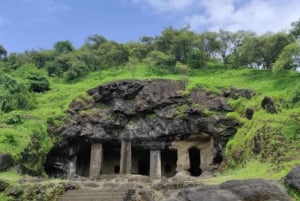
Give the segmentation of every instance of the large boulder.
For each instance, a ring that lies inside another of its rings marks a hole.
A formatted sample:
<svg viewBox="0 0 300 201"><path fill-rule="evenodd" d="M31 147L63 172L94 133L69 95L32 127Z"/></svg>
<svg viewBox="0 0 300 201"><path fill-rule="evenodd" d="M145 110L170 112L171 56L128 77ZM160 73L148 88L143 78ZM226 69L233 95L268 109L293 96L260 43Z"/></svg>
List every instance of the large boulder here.
<svg viewBox="0 0 300 201"><path fill-rule="evenodd" d="M241 200L246 201L289 201L291 200L285 191L276 184L262 179L250 179L246 180L235 180L224 182L224 183L220 185L220 189L227 190L238 196Z"/></svg>
<svg viewBox="0 0 300 201"><path fill-rule="evenodd" d="M223 190L213 186L206 186L204 187L196 188L192 188L184 190L184 195L185 193L186 200L191 201L242 201L239 197L235 195L231 192L226 190Z"/></svg>
<svg viewBox="0 0 300 201"><path fill-rule="evenodd" d="M277 184L272 181L268 181L260 179L249 179L247 180L231 180L223 183L219 185L212 186L201 184L197 186L189 187L182 187L178 188L178 191L172 189L173 191L161 188L166 192L165 194L168 198L164 200L171 201L179 200L182 201L291 201L290 197L287 194L284 189Z"/></svg>
<svg viewBox="0 0 300 201"><path fill-rule="evenodd" d="M287 186L295 190L300 194L300 165L299 165L293 169L284 177L284 181Z"/></svg>
<svg viewBox="0 0 300 201"><path fill-rule="evenodd" d="M5 170L13 166L13 160L11 156L12 155L6 154L1 154L0 152L0 171L3 170Z"/></svg>

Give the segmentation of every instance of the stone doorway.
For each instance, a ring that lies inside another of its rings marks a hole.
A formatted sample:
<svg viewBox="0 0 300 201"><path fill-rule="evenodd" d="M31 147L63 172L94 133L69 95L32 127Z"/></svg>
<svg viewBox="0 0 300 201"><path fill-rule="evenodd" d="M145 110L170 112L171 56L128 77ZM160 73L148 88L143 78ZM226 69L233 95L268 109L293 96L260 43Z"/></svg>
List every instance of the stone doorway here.
<svg viewBox="0 0 300 201"><path fill-rule="evenodd" d="M90 162L91 144L86 142L80 144L79 149L77 156L76 165L76 174L84 177L88 177L89 175Z"/></svg>
<svg viewBox="0 0 300 201"><path fill-rule="evenodd" d="M194 147L189 149L189 154L190 166L189 171L192 177L193 176L200 176L201 172L200 165L200 149Z"/></svg>
<svg viewBox="0 0 300 201"><path fill-rule="evenodd" d="M149 176L150 174L150 150L137 149L133 149L132 154L132 174L137 174Z"/></svg>
<svg viewBox="0 0 300 201"><path fill-rule="evenodd" d="M164 176L168 178L171 177L175 176L176 172L177 164L177 158L178 160L177 154L177 150L172 150L166 149L168 150L163 150L161 153L162 172L162 176Z"/></svg>
<svg viewBox="0 0 300 201"><path fill-rule="evenodd" d="M120 143L107 143L103 144L103 163L102 170L101 174L119 174L120 170Z"/></svg>

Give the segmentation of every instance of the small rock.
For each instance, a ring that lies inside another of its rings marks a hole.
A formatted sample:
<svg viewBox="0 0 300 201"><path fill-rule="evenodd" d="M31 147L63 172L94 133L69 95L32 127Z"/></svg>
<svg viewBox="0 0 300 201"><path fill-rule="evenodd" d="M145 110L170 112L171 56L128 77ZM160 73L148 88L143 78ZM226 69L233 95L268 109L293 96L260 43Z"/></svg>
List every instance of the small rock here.
<svg viewBox="0 0 300 201"><path fill-rule="evenodd" d="M0 179L0 192L4 191L8 186L8 185L9 184L4 181Z"/></svg>
<svg viewBox="0 0 300 201"><path fill-rule="evenodd" d="M73 183L69 182L68 183L64 183L63 186L67 192L67 190L74 190L79 189L79 188L78 184Z"/></svg>
<svg viewBox="0 0 300 201"><path fill-rule="evenodd" d="M300 165L299 165L293 169L285 176L284 181L286 185L295 190L299 193L300 193Z"/></svg>
<svg viewBox="0 0 300 201"><path fill-rule="evenodd" d="M12 155L6 154L0 154L0 170L5 170L13 166L13 160L11 156Z"/></svg>
<svg viewBox="0 0 300 201"><path fill-rule="evenodd" d="M261 145L262 145L261 141L261 137L259 133L258 133L254 136L253 141L253 145L254 143L253 149L252 149L255 154L258 154L261 150Z"/></svg>
<svg viewBox="0 0 300 201"><path fill-rule="evenodd" d="M246 118L250 120L252 119L254 112L255 111L251 108L247 108L245 114Z"/></svg>
<svg viewBox="0 0 300 201"><path fill-rule="evenodd" d="M128 182L144 183L150 183L153 181L149 178L151 177L140 175L130 175L128 178Z"/></svg>
<svg viewBox="0 0 300 201"><path fill-rule="evenodd" d="M263 108L264 109L269 113L277 113L277 112L274 100L272 98L268 97L264 97L264 99L262 101L261 105Z"/></svg>

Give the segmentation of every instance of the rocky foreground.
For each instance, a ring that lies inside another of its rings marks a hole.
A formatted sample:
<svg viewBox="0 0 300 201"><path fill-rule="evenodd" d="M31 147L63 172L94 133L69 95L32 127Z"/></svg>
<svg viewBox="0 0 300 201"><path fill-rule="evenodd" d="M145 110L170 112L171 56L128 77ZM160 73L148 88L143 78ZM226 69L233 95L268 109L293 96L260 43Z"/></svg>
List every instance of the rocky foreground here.
<svg viewBox="0 0 300 201"><path fill-rule="evenodd" d="M59 182L55 181L47 181L40 179L30 179L19 181L19 184L13 187L6 187L5 193L16 201L27 200L40 200L55 201L53 200L66 201L70 200L91 201L108 201L113 200L118 201L291 201L293 200L287 193L283 185L279 182L260 179L236 180L227 181L217 185L209 185L201 183L201 178L197 178L178 176L168 179L164 178L160 180L153 180L146 176L135 175L119 176L103 176L97 180L91 180L81 177ZM293 170L284 178L285 184L289 189L292 189L300 193L298 186L300 181L300 165Z"/></svg>

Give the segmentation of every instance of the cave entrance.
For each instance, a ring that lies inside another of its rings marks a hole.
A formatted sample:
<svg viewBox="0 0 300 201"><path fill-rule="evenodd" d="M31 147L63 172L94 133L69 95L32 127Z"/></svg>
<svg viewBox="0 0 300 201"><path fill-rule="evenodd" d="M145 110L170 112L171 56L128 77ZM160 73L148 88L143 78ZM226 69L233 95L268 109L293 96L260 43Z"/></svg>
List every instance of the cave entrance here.
<svg viewBox="0 0 300 201"><path fill-rule="evenodd" d="M103 163L102 170L101 174L119 174L120 168L120 143L107 143L103 144Z"/></svg>
<svg viewBox="0 0 300 201"><path fill-rule="evenodd" d="M201 172L200 165L200 150L197 148L193 148L189 149L189 154L190 166L189 171L191 174L191 176L200 176Z"/></svg>
<svg viewBox="0 0 300 201"><path fill-rule="evenodd" d="M149 176L150 174L150 152L149 150L139 149L133 149L132 152L132 170L131 168L132 174L137 174Z"/></svg>
<svg viewBox="0 0 300 201"><path fill-rule="evenodd" d="M88 177L89 176L90 160L91 148L91 144L86 142L87 143L81 143L79 147L79 150L77 155L76 170L76 174L84 177Z"/></svg>
<svg viewBox="0 0 300 201"><path fill-rule="evenodd" d="M166 149L168 150L163 150L161 153L162 176L164 176L168 178L171 177L175 176L176 172L177 164L177 150L172 150Z"/></svg>

